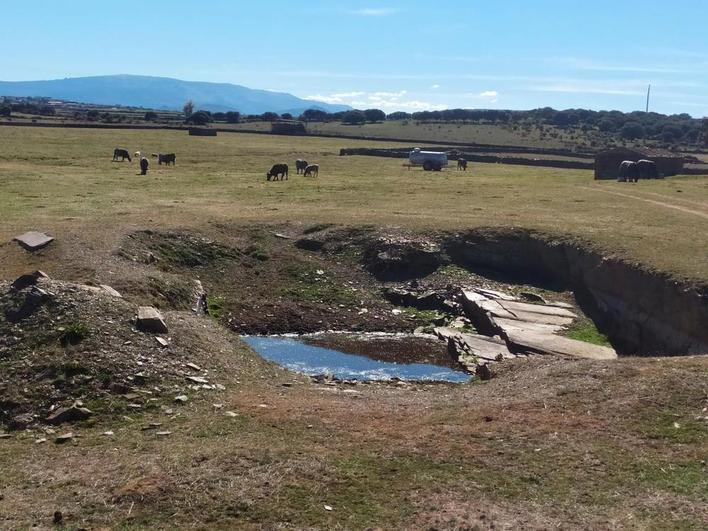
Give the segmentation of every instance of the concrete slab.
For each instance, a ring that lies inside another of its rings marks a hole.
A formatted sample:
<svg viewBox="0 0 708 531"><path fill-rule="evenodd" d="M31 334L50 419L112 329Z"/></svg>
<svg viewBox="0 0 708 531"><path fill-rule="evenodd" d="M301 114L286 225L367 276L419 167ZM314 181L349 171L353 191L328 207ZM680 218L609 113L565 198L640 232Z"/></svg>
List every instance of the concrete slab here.
<svg viewBox="0 0 708 531"><path fill-rule="evenodd" d="M29 231L14 238L22 247L29 251L36 251L46 246L54 240L54 238L41 232L33 231Z"/></svg>
<svg viewBox="0 0 708 531"><path fill-rule="evenodd" d="M505 309L513 313L521 312L532 313L569 318L573 319L579 316L568 309L555 306L552 306L514 301L499 301L499 304Z"/></svg>
<svg viewBox="0 0 708 531"><path fill-rule="evenodd" d="M160 312L153 307L142 306L138 308L137 325L138 329L149 332L162 333L166 333L168 329Z"/></svg>
<svg viewBox="0 0 708 531"><path fill-rule="evenodd" d="M497 338L459 332L460 331L447 327L439 327L435 329L436 335L442 339L451 340L454 342L458 355L463 356L463 355L474 356L487 361L497 361L503 359L517 357L509 351L505 341Z"/></svg>
<svg viewBox="0 0 708 531"><path fill-rule="evenodd" d="M562 325L535 322L523 321L516 319L507 319L496 317L492 317L493 325L499 330L506 334L510 331L528 331L543 334L552 334L558 332L563 329Z"/></svg>
<svg viewBox="0 0 708 531"><path fill-rule="evenodd" d="M521 349L546 354L552 354L600 360L617 359L617 354L612 348L600 346L552 334L528 330L518 330L512 329L507 331L507 336L511 344Z"/></svg>

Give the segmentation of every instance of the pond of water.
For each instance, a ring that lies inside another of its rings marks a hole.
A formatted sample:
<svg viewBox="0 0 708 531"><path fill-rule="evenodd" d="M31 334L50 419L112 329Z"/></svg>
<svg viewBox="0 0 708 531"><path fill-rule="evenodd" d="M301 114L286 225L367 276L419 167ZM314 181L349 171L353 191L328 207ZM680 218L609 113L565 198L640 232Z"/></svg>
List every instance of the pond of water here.
<svg viewBox="0 0 708 531"><path fill-rule="evenodd" d="M388 380L394 378L412 381L442 381L460 383L470 381L470 375L454 364L412 363L397 361L386 361L392 359L401 360L400 350L404 350L407 342L406 338L362 338L358 339L347 336L346 342L341 335L335 339L326 340L323 336L309 338L276 336L245 336L241 338L262 357L290 370L309 375L329 374L341 380ZM411 338L412 358L421 358L421 350L425 350L418 338ZM345 345L347 352L321 345L324 344ZM431 352L440 346L431 343L429 348ZM428 355L426 359L435 359L437 355ZM397 346L394 350L391 346L392 342Z"/></svg>

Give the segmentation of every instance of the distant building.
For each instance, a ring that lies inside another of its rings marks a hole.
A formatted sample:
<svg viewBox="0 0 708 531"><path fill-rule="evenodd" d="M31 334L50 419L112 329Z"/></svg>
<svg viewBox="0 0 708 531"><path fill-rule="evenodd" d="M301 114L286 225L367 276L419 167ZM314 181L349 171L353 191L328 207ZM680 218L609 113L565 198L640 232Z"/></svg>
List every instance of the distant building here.
<svg viewBox="0 0 708 531"><path fill-rule="evenodd" d="M657 170L660 176L665 177L679 174L683 171L684 160L683 156L667 150L644 148L622 148L621 147L602 151L596 154L595 161L595 180L610 179L616 179L618 174L618 169L621 162L627 160L635 162L644 159L654 161L657 166Z"/></svg>

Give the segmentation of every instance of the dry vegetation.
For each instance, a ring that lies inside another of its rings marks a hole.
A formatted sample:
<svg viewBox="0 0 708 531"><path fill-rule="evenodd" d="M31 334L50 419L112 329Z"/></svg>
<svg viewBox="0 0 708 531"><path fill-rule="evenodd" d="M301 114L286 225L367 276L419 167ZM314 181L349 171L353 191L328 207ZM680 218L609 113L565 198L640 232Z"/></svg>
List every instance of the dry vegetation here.
<svg viewBox="0 0 708 531"><path fill-rule="evenodd" d="M507 364L491 382L460 385L319 385L264 362L217 323L184 315L179 282L197 277L237 299L242 292L255 300L277 271L276 262L304 258L278 251L283 244L272 232L301 233L313 225L386 226L403 233L492 226L518 226L581 239L608 252L699 282L708 281L708 180L684 177L629 185L592 181L591 172L474 164L469 172L428 173L403 169L400 160L337 156L340 147L373 144L346 140L222 134L215 138L188 137L185 132L81 130L0 127L0 247L1 281L39 267L58 280L112 284L126 293L126 300L106 311L116 326L106 324L104 310L79 314L95 334L82 346L65 350L50 339L51 349L35 352L23 337L37 337L34 330L6 332L0 347L0 370L24 374L41 355L81 356L86 365L106 363L101 347L118 353L123 345L134 361L161 354L155 345L135 335L128 315L138 303L164 301L173 345L162 355L176 366L193 360L226 390L188 390L189 402L173 404L179 378L141 388L140 407L128 411L125 398L100 395L89 405L102 414L67 428L79 436L66 445L54 445L52 435L38 427L0 439L0 528L51 527L54 511L61 511L66 528L141 528L492 529L549 528L702 529L708 519L706 448L708 441L708 360L704 357L596 362L539 357ZM214 265L191 264L189 254L160 240L157 265L133 261L149 242L125 243L145 229L193 234L223 242L225 247L208 247ZM176 152L178 165L166 169L152 161L148 177L139 177L136 164L109 162L115 146L144 152ZM289 181L266 183L264 173L272 162L293 162L299 156L321 165L319 180L291 174ZM8 240L29 229L44 230L58 239L45 250L32 256ZM233 278L221 261L234 257L242 263L243 276ZM59 323L44 320L31 325L53 329ZM77 387L71 396L81 399L86 387ZM171 433L159 437L150 422ZM8 372L3 372L2 389L10 388ZM348 278L363 283L360 270Z"/></svg>

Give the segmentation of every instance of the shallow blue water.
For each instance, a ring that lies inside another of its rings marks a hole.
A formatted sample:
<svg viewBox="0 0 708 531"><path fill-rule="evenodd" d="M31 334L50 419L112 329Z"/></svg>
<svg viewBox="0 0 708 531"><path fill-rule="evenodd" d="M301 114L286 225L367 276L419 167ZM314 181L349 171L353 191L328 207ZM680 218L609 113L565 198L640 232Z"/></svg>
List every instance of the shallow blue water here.
<svg viewBox="0 0 708 531"><path fill-rule="evenodd" d="M365 356L355 355L321 347L309 345L296 338L252 336L244 336L243 340L264 358L290 370L309 375L330 374L339 379L364 380L386 380L396 377L402 380L414 380L443 381L461 383L469 381L470 375L461 371L456 371L446 367L423 363L406 364L378 361Z"/></svg>

